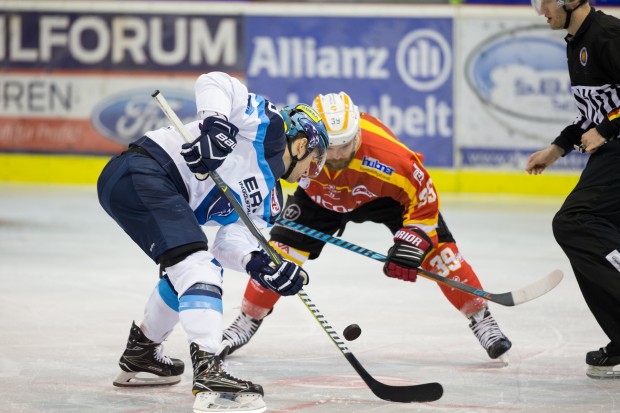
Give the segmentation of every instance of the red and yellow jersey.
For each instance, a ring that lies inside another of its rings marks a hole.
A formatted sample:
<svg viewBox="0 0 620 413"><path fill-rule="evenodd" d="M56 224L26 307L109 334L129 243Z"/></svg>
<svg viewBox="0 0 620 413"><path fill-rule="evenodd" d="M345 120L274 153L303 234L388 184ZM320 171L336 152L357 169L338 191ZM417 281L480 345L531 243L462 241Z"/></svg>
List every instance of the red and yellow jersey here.
<svg viewBox="0 0 620 413"><path fill-rule="evenodd" d="M422 229L436 242L436 232L439 210L439 201L435 188L429 175L423 165L423 156L409 149L397 139L391 131L377 119L366 113L362 113L360 125L362 131L360 145L353 160L345 170L333 171L325 167L318 177L299 183L312 200L326 209L341 213L349 212L377 198L389 197L399 202L404 207L403 226L414 225Z"/></svg>

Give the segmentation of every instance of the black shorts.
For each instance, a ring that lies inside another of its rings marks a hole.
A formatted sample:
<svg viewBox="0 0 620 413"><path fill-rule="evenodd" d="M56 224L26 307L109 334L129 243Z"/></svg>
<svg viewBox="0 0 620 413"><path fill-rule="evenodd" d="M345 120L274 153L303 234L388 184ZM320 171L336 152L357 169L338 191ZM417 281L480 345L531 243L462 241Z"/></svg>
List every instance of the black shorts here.
<svg viewBox="0 0 620 413"><path fill-rule="evenodd" d="M293 195L288 197L282 217L329 235L333 235L338 231L338 236L342 235L347 222L361 223L366 222L372 222L385 225L393 234L399 229L403 227L403 218L404 206L392 198L378 198L352 211L345 213L339 213L323 208L310 199L304 190L298 187ZM310 253L309 259L314 259L319 256L324 246L325 242L300 233L281 225L276 224L271 231L271 240L285 244L296 249ZM440 213L439 220L438 235L440 242L454 241Z"/></svg>

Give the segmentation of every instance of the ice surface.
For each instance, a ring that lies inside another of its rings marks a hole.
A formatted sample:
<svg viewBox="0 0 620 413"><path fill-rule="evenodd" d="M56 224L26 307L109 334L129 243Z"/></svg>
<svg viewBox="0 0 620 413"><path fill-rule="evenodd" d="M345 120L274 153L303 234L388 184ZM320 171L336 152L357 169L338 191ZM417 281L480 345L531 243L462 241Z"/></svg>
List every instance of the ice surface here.
<svg viewBox="0 0 620 413"><path fill-rule="evenodd" d="M250 344L229 358L229 371L264 385L269 412L450 412L505 412L620 413L620 381L598 381L585 377L585 353L608 342L585 305L565 256L552 238L550 221L563 199L443 194L441 208L464 256L474 267L486 290L500 293L528 285L557 268L565 272L565 278L557 288L541 298L516 307L489 306L500 325L513 342L509 367L489 359L469 329L467 320L451 306L434 283L423 278L413 285L383 277L380 263L329 244L320 259L306 264L312 282L305 290L337 332L352 323L358 323L364 332L348 346L373 377L388 384L413 384L435 381L444 384L444 396L437 402L422 404L397 404L379 400L369 390L297 297L283 298ZM157 280L157 268L99 207L94 187L0 184L0 397L0 412L125 412L191 412L191 367L186 372L180 385L164 388L126 389L111 386L132 320L141 321L144 303ZM384 254L390 244L390 235L385 228L369 223L349 225L342 238ZM236 317L247 276L228 271L225 276L224 314L226 325ZM167 353L190 364L188 346L179 326L165 344Z"/></svg>

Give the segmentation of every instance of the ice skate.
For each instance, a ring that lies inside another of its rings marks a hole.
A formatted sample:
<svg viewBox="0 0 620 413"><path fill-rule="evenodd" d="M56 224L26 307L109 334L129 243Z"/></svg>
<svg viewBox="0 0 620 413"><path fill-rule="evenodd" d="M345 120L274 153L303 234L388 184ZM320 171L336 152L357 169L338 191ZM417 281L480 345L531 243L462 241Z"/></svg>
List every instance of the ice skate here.
<svg viewBox="0 0 620 413"><path fill-rule="evenodd" d="M257 331L264 319L258 320L247 315L242 311L232 324L224 330L222 346L227 347L228 349L228 354L232 354L233 352L247 344Z"/></svg>
<svg viewBox="0 0 620 413"><path fill-rule="evenodd" d="M508 365L507 351L511 348L512 344L510 340L503 334L493 317L487 308L483 308L469 318L471 320L470 327L474 334L488 354L491 359L495 359L499 358L505 365Z"/></svg>
<svg viewBox="0 0 620 413"><path fill-rule="evenodd" d="M594 379L620 379L620 353L610 354L607 347L603 347L596 351L588 352L586 356L586 363L588 366L586 373L587 376Z"/></svg>
<svg viewBox="0 0 620 413"><path fill-rule="evenodd" d="M266 410L266 406L263 400L263 391L262 386L234 377L225 370L222 360L219 356L200 350L196 343L191 343L190 348L194 372L194 382L192 391L196 397L193 407L194 413L232 412L259 413Z"/></svg>
<svg viewBox="0 0 620 413"><path fill-rule="evenodd" d="M184 371L184 365L182 361L177 359L171 359L163 354L163 346L148 339L136 324L132 322L132 325L127 343L127 347L120 359L119 364L122 371L114 378L113 385L122 387L145 386L171 385L179 383L181 379L181 375Z"/></svg>

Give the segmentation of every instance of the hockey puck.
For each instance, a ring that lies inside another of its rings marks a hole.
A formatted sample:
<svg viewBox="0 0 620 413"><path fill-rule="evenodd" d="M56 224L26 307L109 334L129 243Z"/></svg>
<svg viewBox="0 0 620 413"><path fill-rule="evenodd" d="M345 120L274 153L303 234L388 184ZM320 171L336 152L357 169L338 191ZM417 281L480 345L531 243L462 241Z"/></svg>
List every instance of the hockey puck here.
<svg viewBox="0 0 620 413"><path fill-rule="evenodd" d="M348 326L343 330L343 335L346 340L351 341L356 340L361 334L361 328L356 324L352 324Z"/></svg>

